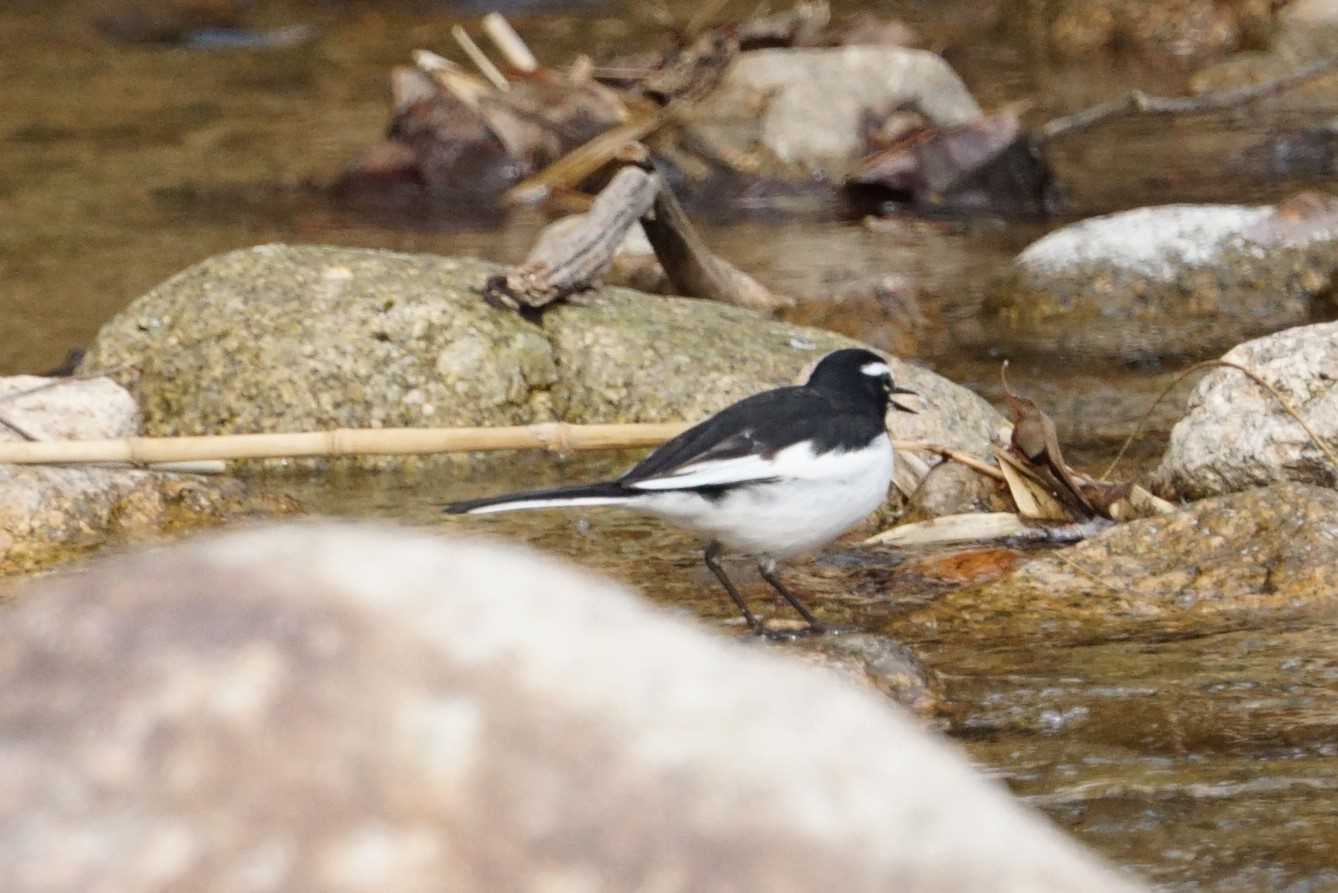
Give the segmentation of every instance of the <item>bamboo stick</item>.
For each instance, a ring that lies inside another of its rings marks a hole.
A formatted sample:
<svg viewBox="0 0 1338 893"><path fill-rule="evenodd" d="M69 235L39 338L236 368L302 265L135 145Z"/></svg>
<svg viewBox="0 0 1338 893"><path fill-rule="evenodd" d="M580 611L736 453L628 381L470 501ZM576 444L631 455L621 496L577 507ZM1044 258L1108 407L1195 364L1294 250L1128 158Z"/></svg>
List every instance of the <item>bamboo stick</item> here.
<svg viewBox="0 0 1338 893"><path fill-rule="evenodd" d="M101 462L159 463L210 460L420 454L519 449L546 449L558 452L654 446L687 429L687 423L575 425L563 423L542 423L537 425L487 428L456 428L338 429L320 432L278 433L122 439L0 443L0 463L21 464Z"/></svg>
<svg viewBox="0 0 1338 893"><path fill-rule="evenodd" d="M0 442L0 464L128 463L142 465L212 462L223 460L381 455L404 455L505 450L542 449L560 453L588 450L620 449L656 446L685 431L691 423L574 424L550 422L523 426L495 427L342 429L314 432L272 433L82 440ZM932 452L995 477L998 470L962 453L919 441L892 440L896 449Z"/></svg>

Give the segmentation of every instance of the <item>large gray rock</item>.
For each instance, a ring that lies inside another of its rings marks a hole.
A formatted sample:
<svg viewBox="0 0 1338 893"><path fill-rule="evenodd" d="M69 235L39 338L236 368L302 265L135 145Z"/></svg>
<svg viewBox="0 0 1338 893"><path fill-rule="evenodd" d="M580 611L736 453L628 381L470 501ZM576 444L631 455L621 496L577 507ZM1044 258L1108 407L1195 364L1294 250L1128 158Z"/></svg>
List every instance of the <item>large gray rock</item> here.
<svg viewBox="0 0 1338 893"><path fill-rule="evenodd" d="M1331 487L1338 483L1338 469L1273 395L1235 369L1218 368L1205 375L1190 396L1185 416L1174 427L1167 450L1156 473L1156 486L1167 495L1194 498L1232 492L1280 481L1299 481ZM1338 452L1338 322L1298 327L1242 344L1222 357L1252 371L1283 395L1331 450Z"/></svg>
<svg viewBox="0 0 1338 893"><path fill-rule="evenodd" d="M858 343L821 330L789 325L723 304L603 288L546 311L537 323L485 304L477 289L499 267L482 261L351 249L273 245L221 255L183 272L137 300L102 329L85 362L87 368L131 367L115 373L140 399L148 433L157 435L306 430L339 427L432 427L524 424L559 419L571 423L695 421L749 394L798 380L806 367L827 352ZM894 375L925 398L919 415L895 414L896 436L927 439L977 453L984 452L1001 418L983 399L927 370L893 359Z"/></svg>
<svg viewBox="0 0 1338 893"><path fill-rule="evenodd" d="M7 890L440 890L689 891L1110 891L1134 889L974 772L949 746L928 736L883 701L821 672L710 636L651 609L621 588L519 549L382 528L323 525L251 530L109 563L28 589L5 614L0 650L0 853Z"/></svg>
<svg viewBox="0 0 1338 893"><path fill-rule="evenodd" d="M1338 607L1338 492L1301 484L1283 484L1200 501L1172 514L1120 524L1079 545L1035 558L1000 580L948 593L889 631L906 639L977 641L986 646L1032 640L1050 643L1089 643L1138 636L1200 635L1270 618L1275 620L1314 615L1332 616Z"/></svg>
<svg viewBox="0 0 1338 893"><path fill-rule="evenodd" d="M285 514L296 510L296 505L283 497L255 493L246 483L232 479L173 474L116 467L0 465L0 574L30 571L104 544L110 539L141 538L168 528L199 526L241 516ZM19 376L0 380L0 441L116 439L139 434L139 410L129 392L109 379L73 380Z"/></svg>
<svg viewBox="0 0 1338 893"><path fill-rule="evenodd" d="M912 106L939 127L950 127L969 123L981 117L983 112L959 77L941 57L931 52L900 47L852 46L838 48L761 50L739 54L715 91L693 110L693 119L704 132L746 151L750 141L758 142L782 161L827 174L835 180L844 177L851 163L866 151L865 133L869 121L880 121L900 108Z"/></svg>
<svg viewBox="0 0 1338 893"><path fill-rule="evenodd" d="M1057 352L1125 358L1205 355L1251 337L1308 321L1317 305L1328 296L1338 264L1338 199L1305 193L1274 207L1179 205L1143 208L1082 221L1047 235L1024 250L987 305L996 321L990 336L1006 348L1030 352Z"/></svg>
<svg viewBox="0 0 1338 893"><path fill-rule="evenodd" d="M130 305L103 327L84 361L83 368L134 367L115 374L138 398L149 435L176 435L311 430L333 427L504 425L551 417L547 391L556 380L555 354L539 330L514 314L491 310L475 290L495 268L477 261L413 257L370 251L270 245L216 256L176 275Z"/></svg>

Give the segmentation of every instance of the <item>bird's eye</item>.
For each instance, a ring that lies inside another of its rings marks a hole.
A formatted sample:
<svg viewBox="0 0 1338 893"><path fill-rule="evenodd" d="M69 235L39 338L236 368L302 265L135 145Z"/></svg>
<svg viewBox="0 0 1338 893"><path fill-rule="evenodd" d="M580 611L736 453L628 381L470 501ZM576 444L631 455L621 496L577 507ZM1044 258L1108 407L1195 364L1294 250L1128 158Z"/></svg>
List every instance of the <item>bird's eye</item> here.
<svg viewBox="0 0 1338 893"><path fill-rule="evenodd" d="M886 392L891 393L893 386L893 382L890 375L885 375L881 377L881 383L883 388Z"/></svg>

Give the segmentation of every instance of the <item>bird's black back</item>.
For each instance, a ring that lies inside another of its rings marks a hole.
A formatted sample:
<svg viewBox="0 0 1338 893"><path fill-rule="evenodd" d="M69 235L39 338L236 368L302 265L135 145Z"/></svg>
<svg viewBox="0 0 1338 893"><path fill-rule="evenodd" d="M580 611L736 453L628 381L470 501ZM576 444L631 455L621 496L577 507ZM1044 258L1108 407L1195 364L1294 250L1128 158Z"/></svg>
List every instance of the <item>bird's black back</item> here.
<svg viewBox="0 0 1338 893"><path fill-rule="evenodd" d="M819 388L807 385L781 388L757 394L739 401L667 442L619 479L619 483L630 484L666 475L689 463L736 458L752 454L770 455L802 441L811 441L815 452L820 454L840 449L853 449L864 446L885 430L883 413Z"/></svg>

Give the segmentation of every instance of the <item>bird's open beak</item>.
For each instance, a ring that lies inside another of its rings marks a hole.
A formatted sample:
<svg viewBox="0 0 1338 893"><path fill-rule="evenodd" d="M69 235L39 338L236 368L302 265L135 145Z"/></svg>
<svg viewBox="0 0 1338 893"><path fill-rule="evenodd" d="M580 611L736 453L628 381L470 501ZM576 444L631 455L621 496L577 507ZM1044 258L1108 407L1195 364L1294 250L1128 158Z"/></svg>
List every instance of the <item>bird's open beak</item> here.
<svg viewBox="0 0 1338 893"><path fill-rule="evenodd" d="M890 392L890 403L893 408L899 411L915 414L918 412L916 409L898 402L895 398L899 394L919 397L918 393L912 390L900 387L893 387Z"/></svg>

